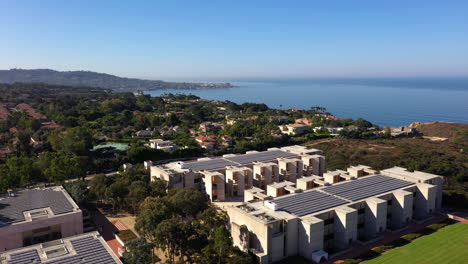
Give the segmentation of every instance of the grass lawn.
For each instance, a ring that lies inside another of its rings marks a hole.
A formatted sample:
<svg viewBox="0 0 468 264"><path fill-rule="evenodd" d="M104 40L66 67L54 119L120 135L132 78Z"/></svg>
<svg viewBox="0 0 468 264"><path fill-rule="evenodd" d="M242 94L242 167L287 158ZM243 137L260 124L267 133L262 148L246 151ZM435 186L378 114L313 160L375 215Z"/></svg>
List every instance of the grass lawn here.
<svg viewBox="0 0 468 264"><path fill-rule="evenodd" d="M441 264L445 263L456 264L468 263L468 224L457 223L443 228L436 232L416 240L402 247L389 251L378 257L364 263L368 264L391 263L403 263L408 264L412 263L419 264Z"/></svg>

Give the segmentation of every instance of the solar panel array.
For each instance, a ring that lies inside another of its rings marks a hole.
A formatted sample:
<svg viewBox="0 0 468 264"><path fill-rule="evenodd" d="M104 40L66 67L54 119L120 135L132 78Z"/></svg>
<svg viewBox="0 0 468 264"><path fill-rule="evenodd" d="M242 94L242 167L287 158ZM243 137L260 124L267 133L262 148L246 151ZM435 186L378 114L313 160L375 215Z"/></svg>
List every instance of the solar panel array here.
<svg viewBox="0 0 468 264"><path fill-rule="evenodd" d="M314 190L302 193L281 197L274 200L274 203L278 206L278 210L282 210L298 216L302 216L310 214L341 205L348 203L346 200L324 193Z"/></svg>
<svg viewBox="0 0 468 264"><path fill-rule="evenodd" d="M253 162L260 161L267 161L285 157L293 157L297 155L288 152L277 150L267 151L255 153L244 154L232 157L218 158L209 160L184 163L184 168L191 169L195 171L208 170L218 169L223 168L227 166L232 166L245 165Z"/></svg>
<svg viewBox="0 0 468 264"><path fill-rule="evenodd" d="M84 263L91 264L115 264L117 263L114 259L102 244L100 240L95 238L91 235L89 236L76 239L70 241L73 247L77 254L69 256L59 257L47 261L41 262L38 253L36 249L31 250L13 254L11 254L11 258L8 262L8 264L29 264L33 263L56 264L61 264L65 263L70 264L80 264Z"/></svg>
<svg viewBox="0 0 468 264"><path fill-rule="evenodd" d="M279 210L284 211L299 216L307 215L331 208L350 203L350 201L356 201L380 194L388 192L408 186L413 185L414 183L381 175L377 175L375 176L370 176L354 180L348 181L338 184L322 188L319 190L311 190L300 193L288 195L274 199L273 201L277 206Z"/></svg>
<svg viewBox="0 0 468 264"><path fill-rule="evenodd" d="M348 200L355 201L359 200L379 194L388 192L408 186L415 184L410 182L386 176L380 175L376 175L362 178L344 183L322 188L322 191L339 196L343 198Z"/></svg>
<svg viewBox="0 0 468 264"><path fill-rule="evenodd" d="M273 160L278 158L289 157L297 156L297 155L287 152L279 150L273 150L271 151L266 151L262 152L245 154L233 157L229 157L224 159L228 160L241 164L247 164L258 161L266 161Z"/></svg>
<svg viewBox="0 0 468 264"><path fill-rule="evenodd" d="M0 199L0 221L5 224L10 224L25 221L23 212L46 207L50 207L52 211L55 215L72 212L74 208L62 191L56 191L52 189L32 189L30 190L23 190L16 192L15 197L10 197L10 196Z"/></svg>
<svg viewBox="0 0 468 264"><path fill-rule="evenodd" d="M216 159L208 160L204 161L200 161L187 163L184 163L184 168L189 169L191 169L195 171L205 170L209 170L223 168L227 166L235 165L239 165L238 164L227 160L222 158L218 158Z"/></svg>
<svg viewBox="0 0 468 264"><path fill-rule="evenodd" d="M24 251L19 253L11 254L11 260L7 262L9 263L7 264L23 264L40 263L40 258L36 249L30 249L32 250Z"/></svg>

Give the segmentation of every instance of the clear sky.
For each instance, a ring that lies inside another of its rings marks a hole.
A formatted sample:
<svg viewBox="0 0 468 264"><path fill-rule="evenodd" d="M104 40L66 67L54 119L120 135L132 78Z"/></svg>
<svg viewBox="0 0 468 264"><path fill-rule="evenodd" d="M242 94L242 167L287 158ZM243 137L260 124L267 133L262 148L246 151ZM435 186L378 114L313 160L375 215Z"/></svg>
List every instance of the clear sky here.
<svg viewBox="0 0 468 264"><path fill-rule="evenodd" d="M393 0L389 1L308 0L304 1L285 0L211 1L196 0L186 1L170 0L138 1L96 0L90 1L8 0L0 1L0 69L19 68L48 68L60 70L89 70L114 74L122 76L158 79L302 78L319 77L453 76L468 76L468 1Z"/></svg>

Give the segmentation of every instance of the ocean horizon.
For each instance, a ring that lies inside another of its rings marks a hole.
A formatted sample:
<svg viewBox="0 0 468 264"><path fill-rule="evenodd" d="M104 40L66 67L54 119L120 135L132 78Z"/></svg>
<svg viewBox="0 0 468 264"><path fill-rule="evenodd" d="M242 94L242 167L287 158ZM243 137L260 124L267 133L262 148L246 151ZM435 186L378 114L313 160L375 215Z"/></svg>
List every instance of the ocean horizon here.
<svg viewBox="0 0 468 264"><path fill-rule="evenodd" d="M468 78L462 77L458 78L363 78L305 79L263 79L241 80L205 80L196 82L229 82L236 87L231 88L196 90L158 90L144 92L153 96L157 96L167 93L194 94L202 98L222 101L227 100L239 103L251 102L256 103L264 103L273 108L282 109L297 108L308 109L313 106L323 106L331 113L341 118L364 118L380 126L394 126L407 125L413 122L429 122L438 121L464 123L468 123Z"/></svg>

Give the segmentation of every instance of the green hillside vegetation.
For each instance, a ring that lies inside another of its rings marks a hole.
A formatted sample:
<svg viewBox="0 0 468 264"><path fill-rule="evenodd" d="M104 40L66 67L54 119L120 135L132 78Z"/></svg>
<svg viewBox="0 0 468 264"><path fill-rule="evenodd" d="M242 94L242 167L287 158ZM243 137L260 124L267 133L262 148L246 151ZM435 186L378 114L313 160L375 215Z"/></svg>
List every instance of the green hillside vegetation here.
<svg viewBox="0 0 468 264"><path fill-rule="evenodd" d="M345 169L350 166L361 164L370 166L375 169L384 169L396 166L405 167L412 171L416 170L445 176L444 203L449 206L466 207L468 199L468 162L467 145L454 142L433 142L420 138L379 139L373 140L351 139L336 138L309 142L305 145L323 150L327 158L327 169L331 170L336 169Z"/></svg>

